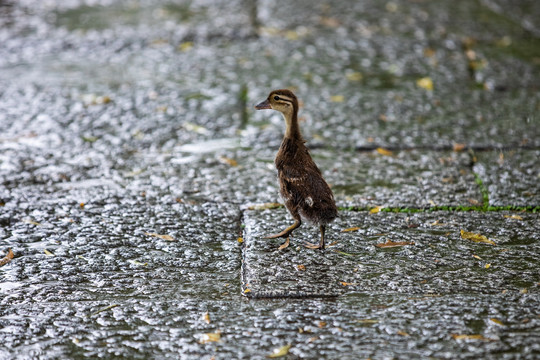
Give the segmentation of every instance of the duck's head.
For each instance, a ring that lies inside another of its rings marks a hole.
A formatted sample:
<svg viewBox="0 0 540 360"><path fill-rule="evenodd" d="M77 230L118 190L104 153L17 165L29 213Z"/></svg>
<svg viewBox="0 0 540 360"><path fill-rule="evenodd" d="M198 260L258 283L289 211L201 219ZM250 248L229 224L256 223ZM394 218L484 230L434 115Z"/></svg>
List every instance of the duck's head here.
<svg viewBox="0 0 540 360"><path fill-rule="evenodd" d="M291 117L297 112L298 108L298 101L296 97L290 90L286 89L278 89L280 90L275 90L270 93L266 100L256 105L255 108L258 110L267 109L271 109L279 111L284 115L286 119Z"/></svg>

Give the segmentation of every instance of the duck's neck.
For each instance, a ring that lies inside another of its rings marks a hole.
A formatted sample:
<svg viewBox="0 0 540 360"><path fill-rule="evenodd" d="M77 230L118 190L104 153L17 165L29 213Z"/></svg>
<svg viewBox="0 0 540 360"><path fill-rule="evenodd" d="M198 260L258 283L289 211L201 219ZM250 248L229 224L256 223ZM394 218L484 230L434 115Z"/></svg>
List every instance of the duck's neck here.
<svg viewBox="0 0 540 360"><path fill-rule="evenodd" d="M297 115L297 111L295 108L294 110L288 113L283 113L283 116L286 124L286 128L284 137L287 138L295 140L303 141L298 122Z"/></svg>

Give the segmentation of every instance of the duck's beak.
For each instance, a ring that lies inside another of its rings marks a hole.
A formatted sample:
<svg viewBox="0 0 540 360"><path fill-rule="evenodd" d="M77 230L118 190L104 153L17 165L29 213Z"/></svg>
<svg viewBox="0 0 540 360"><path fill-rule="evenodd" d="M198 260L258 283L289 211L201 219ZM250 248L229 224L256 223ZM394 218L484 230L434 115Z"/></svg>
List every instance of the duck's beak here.
<svg viewBox="0 0 540 360"><path fill-rule="evenodd" d="M256 105L255 107L257 110L266 109L272 109L272 108L268 99L266 99L266 100Z"/></svg>

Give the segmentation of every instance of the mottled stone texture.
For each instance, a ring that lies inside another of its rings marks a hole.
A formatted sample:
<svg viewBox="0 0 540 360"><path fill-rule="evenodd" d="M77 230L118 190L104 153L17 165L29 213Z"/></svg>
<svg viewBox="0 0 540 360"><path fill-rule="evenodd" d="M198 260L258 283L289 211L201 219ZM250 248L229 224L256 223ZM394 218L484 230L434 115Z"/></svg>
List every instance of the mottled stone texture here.
<svg viewBox="0 0 540 360"><path fill-rule="evenodd" d="M0 344L0 359L168 359L265 359L277 348L290 345L286 359L539 358L539 250L540 67L539 2L534 0L378 1L219 1L0 0ZM328 227L328 248L323 252L304 249L303 241L318 242L318 229L306 223L293 233L288 249L277 250L281 241L261 238L286 228L291 220L279 203L274 158L285 126L279 114L255 112L252 106L272 89L290 87L301 100L300 125L313 157L334 191L341 216ZM462 230L492 241L497 245L475 242L461 237ZM396 247L376 247L389 241L403 244ZM368 211L380 207L397 213Z"/></svg>

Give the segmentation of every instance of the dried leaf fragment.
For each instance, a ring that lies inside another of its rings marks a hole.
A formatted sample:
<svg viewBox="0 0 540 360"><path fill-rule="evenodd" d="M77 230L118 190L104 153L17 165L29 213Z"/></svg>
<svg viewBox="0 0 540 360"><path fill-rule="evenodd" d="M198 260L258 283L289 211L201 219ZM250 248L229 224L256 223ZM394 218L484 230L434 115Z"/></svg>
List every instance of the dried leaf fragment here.
<svg viewBox="0 0 540 360"><path fill-rule="evenodd" d="M340 284L343 286L349 286L356 285L356 283L352 283L346 282L341 281Z"/></svg>
<svg viewBox="0 0 540 360"><path fill-rule="evenodd" d="M206 333L201 335L199 341L200 344L204 344L212 342L216 342L220 341L221 337L221 331L217 331L213 333Z"/></svg>
<svg viewBox="0 0 540 360"><path fill-rule="evenodd" d="M55 256L54 254L46 249L44 249L44 253L48 256Z"/></svg>
<svg viewBox="0 0 540 360"><path fill-rule="evenodd" d="M353 227L349 228L341 230L341 232L350 232L357 231L361 229L360 227Z"/></svg>
<svg viewBox="0 0 540 360"><path fill-rule="evenodd" d="M301 265L297 265L296 267L298 271L305 271L306 269L305 265L299 264Z"/></svg>
<svg viewBox="0 0 540 360"><path fill-rule="evenodd" d="M504 215L505 218L513 219L518 220L523 220L523 218L521 216L517 215Z"/></svg>
<svg viewBox="0 0 540 360"><path fill-rule="evenodd" d="M279 348L274 349L272 353L266 357L271 358L276 358L281 357L287 355L292 345L290 343Z"/></svg>
<svg viewBox="0 0 540 360"><path fill-rule="evenodd" d="M24 220L23 221L23 222L29 224L39 226L41 225L41 223L34 221L30 219L26 219Z"/></svg>
<svg viewBox="0 0 540 360"><path fill-rule="evenodd" d="M453 143L453 150L454 152L458 152L462 151L466 148L466 144L462 143Z"/></svg>
<svg viewBox="0 0 540 360"><path fill-rule="evenodd" d="M265 204L260 204L252 205L247 208L249 210L259 210L274 209L283 207L283 205L279 203L263 203Z"/></svg>
<svg viewBox="0 0 540 360"><path fill-rule="evenodd" d="M128 260L126 260L130 263L137 266L147 266L148 264L147 262L143 263L136 260L130 260L132 259Z"/></svg>
<svg viewBox="0 0 540 360"><path fill-rule="evenodd" d="M168 235L164 235L155 233L151 233L145 232L145 236L146 235L159 238L168 241L173 241L175 240L172 236Z"/></svg>
<svg viewBox="0 0 540 360"><path fill-rule="evenodd" d="M223 156L220 156L219 159L219 161L227 165L234 167L238 166L238 162L235 160L234 159Z"/></svg>
<svg viewBox="0 0 540 360"><path fill-rule="evenodd" d="M479 334L468 335L462 334L451 334L452 337L456 340L473 340L490 341L494 341L494 339L484 337L483 335Z"/></svg>
<svg viewBox="0 0 540 360"><path fill-rule="evenodd" d="M13 251L10 249L8 249L8 253L0 260L0 266L2 266L8 263L13 259L14 255Z"/></svg>
<svg viewBox="0 0 540 360"><path fill-rule="evenodd" d="M490 318L490 321L498 325L502 326L506 326L501 320L494 318Z"/></svg>
<svg viewBox="0 0 540 360"><path fill-rule="evenodd" d="M202 317L203 321L204 321L208 324L210 324L211 321L210 318L209 312L205 312Z"/></svg>
<svg viewBox="0 0 540 360"><path fill-rule="evenodd" d="M484 243L493 245L497 244L491 240L490 240L485 236L480 234L469 232L462 230L460 232L461 238L473 241L473 242Z"/></svg>
<svg viewBox="0 0 540 360"><path fill-rule="evenodd" d="M392 156L393 154L394 153L390 150L380 147L379 147L376 149L377 153L378 153L385 156Z"/></svg>
<svg viewBox="0 0 540 360"><path fill-rule="evenodd" d="M397 330L397 334L401 336L407 337L410 336L407 332L399 330L398 332Z"/></svg>
<svg viewBox="0 0 540 360"><path fill-rule="evenodd" d="M359 319L355 320L355 322L363 324L374 324L379 322L378 320L372 319Z"/></svg>
<svg viewBox="0 0 540 360"><path fill-rule="evenodd" d="M109 310L118 306L120 306L117 304L114 304L107 306L97 310L97 311L89 315L90 316L96 315L102 312Z"/></svg>
<svg viewBox="0 0 540 360"><path fill-rule="evenodd" d="M412 242L394 242L390 240L388 240L384 243L375 244L375 246L381 248L394 247L410 245L414 245L416 243Z"/></svg>
<svg viewBox="0 0 540 360"><path fill-rule="evenodd" d="M184 128L189 131L201 134L206 134L210 131L204 127L193 123L187 122L186 121L183 125Z"/></svg>

